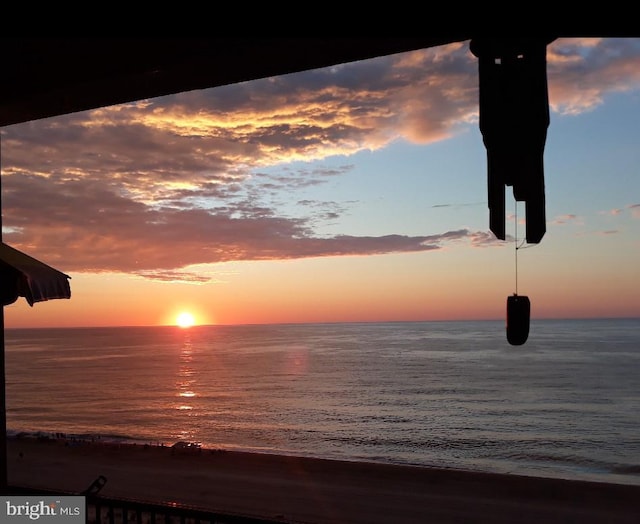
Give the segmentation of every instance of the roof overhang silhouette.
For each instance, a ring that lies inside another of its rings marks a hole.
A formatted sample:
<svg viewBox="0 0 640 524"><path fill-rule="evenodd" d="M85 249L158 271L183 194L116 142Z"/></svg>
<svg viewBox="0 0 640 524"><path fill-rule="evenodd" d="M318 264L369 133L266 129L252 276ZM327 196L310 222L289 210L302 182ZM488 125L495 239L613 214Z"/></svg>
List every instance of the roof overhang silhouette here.
<svg viewBox="0 0 640 524"><path fill-rule="evenodd" d="M3 79L0 83L0 126L4 126L91 109L182 92L219 86L340 64L467 40L472 36L464 34L451 34L444 36L431 36L416 38L242 38L60 38L8 37L2 39L3 51L2 63Z"/></svg>

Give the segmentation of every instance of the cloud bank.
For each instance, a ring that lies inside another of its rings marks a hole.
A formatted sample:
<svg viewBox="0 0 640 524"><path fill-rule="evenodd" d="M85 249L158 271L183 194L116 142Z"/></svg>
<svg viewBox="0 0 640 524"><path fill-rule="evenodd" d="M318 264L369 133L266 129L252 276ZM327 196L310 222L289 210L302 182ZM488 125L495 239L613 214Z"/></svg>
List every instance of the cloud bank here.
<svg viewBox="0 0 640 524"><path fill-rule="evenodd" d="M297 189L323 185L352 171L348 159L338 168L318 168L318 161L337 156L347 158L358 152L379 150L398 140L427 145L453 136L466 126L478 124L477 62L464 42L441 47L206 90L184 93L2 128L3 233L5 241L69 272L126 272L160 280L173 280L191 265L240 260L261 260L431 251L461 240L475 246L498 245L490 233L465 229L420 235L394 234L362 237L344 234L327 237L317 233L318 224L337 223L352 203L335 201L312 201L296 198ZM609 92L640 88L640 45L638 40L591 40L559 40L549 46L548 63L551 109L568 115L594 109ZM293 216L284 209L293 200L304 213ZM196 282L207 279L196 274L188 276Z"/></svg>

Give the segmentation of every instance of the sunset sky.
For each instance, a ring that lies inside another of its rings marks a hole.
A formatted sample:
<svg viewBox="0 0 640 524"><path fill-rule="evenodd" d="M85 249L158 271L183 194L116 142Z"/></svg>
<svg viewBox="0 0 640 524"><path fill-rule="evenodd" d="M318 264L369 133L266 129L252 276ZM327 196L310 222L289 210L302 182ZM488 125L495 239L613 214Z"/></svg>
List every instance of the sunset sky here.
<svg viewBox="0 0 640 524"><path fill-rule="evenodd" d="M465 42L419 51L50 118L1 128L3 241L70 275L72 298L28 305L23 298L5 308L5 327L156 325L175 324L179 312L191 312L198 324L476 319L503 319L507 295L515 293L515 240L499 241L489 230L486 153L478 126L478 63ZM530 296L533 318L640 317L640 39L558 39L547 48L550 118L545 153L547 233L540 244L522 246L518 253L518 293ZM524 204L517 205L507 187L507 235L515 236L514 212L524 219ZM525 225L519 224L517 233L521 244Z"/></svg>

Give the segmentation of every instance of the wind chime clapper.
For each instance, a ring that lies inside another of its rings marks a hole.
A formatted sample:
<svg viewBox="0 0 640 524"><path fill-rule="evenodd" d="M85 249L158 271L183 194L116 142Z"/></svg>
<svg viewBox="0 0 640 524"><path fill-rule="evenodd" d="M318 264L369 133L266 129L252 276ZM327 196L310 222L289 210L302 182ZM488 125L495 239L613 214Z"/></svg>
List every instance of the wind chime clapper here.
<svg viewBox="0 0 640 524"><path fill-rule="evenodd" d="M515 200L525 202L526 224L526 241L531 244L539 244L546 232L544 169L543 158L549 120L548 91L546 69L546 46L556 38L473 38L470 43L470 50L478 58L479 70L479 101L480 128L487 153L488 197L490 229L498 239L505 240L505 186L512 187ZM529 334L530 304L528 297L519 295L515 293L507 299L507 340L513 345L525 344Z"/></svg>
<svg viewBox="0 0 640 524"><path fill-rule="evenodd" d="M510 344L515 346L524 344L528 340L530 321L530 301L528 297L521 295L515 294L507 298L507 311L506 330L507 340Z"/></svg>

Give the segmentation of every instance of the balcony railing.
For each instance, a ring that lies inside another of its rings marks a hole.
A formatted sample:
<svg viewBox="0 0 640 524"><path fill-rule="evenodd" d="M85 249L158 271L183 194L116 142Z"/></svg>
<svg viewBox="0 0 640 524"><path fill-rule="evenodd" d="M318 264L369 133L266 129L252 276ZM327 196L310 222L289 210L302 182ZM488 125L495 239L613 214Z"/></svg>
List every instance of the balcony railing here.
<svg viewBox="0 0 640 524"><path fill-rule="evenodd" d="M133 500L118 499L96 495L86 495L86 524L93 524L281 524L289 522L283 518L271 519L253 516L222 513L214 511L209 511L178 504L156 504ZM9 495L78 495L75 493L64 493L47 490L35 490L31 488L13 486L8 489Z"/></svg>

